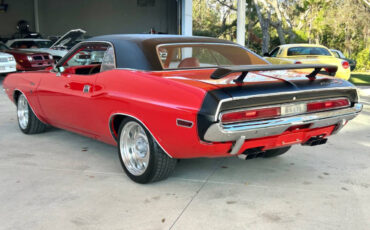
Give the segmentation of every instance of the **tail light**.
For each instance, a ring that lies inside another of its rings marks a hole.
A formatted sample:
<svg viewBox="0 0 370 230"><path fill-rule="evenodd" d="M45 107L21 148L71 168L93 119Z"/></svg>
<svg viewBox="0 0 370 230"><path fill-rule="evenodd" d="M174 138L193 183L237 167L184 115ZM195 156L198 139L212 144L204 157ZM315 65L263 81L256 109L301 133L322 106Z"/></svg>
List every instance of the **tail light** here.
<svg viewBox="0 0 370 230"><path fill-rule="evenodd" d="M307 113L324 111L334 109L338 109L348 107L350 106L350 101L345 98L337 98L335 99L329 99L321 101L304 102L293 104L283 104L278 106L272 107L258 108L250 109L239 111L226 112L221 114L220 119L222 123L228 123L248 121L262 120L294 115Z"/></svg>
<svg viewBox="0 0 370 230"><path fill-rule="evenodd" d="M294 64L302 64L302 62L300 61L295 61Z"/></svg>
<svg viewBox="0 0 370 230"><path fill-rule="evenodd" d="M307 104L307 112L321 111L325 110L341 108L346 107L348 107L350 104L348 100L349 99L337 99L333 100L324 101L316 102L312 102Z"/></svg>
<svg viewBox="0 0 370 230"><path fill-rule="evenodd" d="M342 61L342 66L344 69L348 69L349 67L349 62L347 61Z"/></svg>
<svg viewBox="0 0 370 230"><path fill-rule="evenodd" d="M280 116L281 112L281 111L280 107L271 107L269 108L265 108L248 110L233 112L222 114L221 118L221 122L225 123L236 122L247 121L265 119Z"/></svg>

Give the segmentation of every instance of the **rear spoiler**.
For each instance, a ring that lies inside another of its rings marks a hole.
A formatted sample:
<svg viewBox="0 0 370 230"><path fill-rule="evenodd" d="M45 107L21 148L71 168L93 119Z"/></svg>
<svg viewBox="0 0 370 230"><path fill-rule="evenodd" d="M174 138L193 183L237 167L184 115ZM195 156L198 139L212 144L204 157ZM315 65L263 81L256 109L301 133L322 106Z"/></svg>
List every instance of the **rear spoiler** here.
<svg viewBox="0 0 370 230"><path fill-rule="evenodd" d="M333 65L321 64L293 64L279 65L268 64L264 65L244 65L225 67L221 67L217 69L212 73L211 78L214 79L220 79L232 73L242 72L241 73L241 74L238 78L233 81L237 83L242 83L244 79L250 71L268 71L277 70L300 69L309 69L313 68L314 70L309 74L305 76L312 80L313 80L320 71L322 68L337 69L337 66Z"/></svg>

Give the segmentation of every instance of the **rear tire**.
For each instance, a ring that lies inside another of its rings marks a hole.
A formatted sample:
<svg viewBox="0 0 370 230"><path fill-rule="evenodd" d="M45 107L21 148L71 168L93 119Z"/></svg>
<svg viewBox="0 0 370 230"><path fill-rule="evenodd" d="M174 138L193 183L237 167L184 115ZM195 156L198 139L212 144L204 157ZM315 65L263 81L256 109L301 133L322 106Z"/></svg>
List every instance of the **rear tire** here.
<svg viewBox="0 0 370 230"><path fill-rule="evenodd" d="M130 179L138 183L144 184L165 179L174 171L178 159L171 158L164 152L144 126L139 123L138 121L131 118L126 118L121 124L119 129L118 146L118 151L121 164L125 172Z"/></svg>
<svg viewBox="0 0 370 230"><path fill-rule="evenodd" d="M263 156L263 158L269 158L278 156L283 154L287 152L291 147L292 146L289 146L281 148L266 150L266 151Z"/></svg>
<svg viewBox="0 0 370 230"><path fill-rule="evenodd" d="M47 125L41 122L36 116L29 105L29 104L26 98L23 94L18 95L17 104L17 113L18 123L19 127L23 133L28 134L34 134L44 132L47 126Z"/></svg>

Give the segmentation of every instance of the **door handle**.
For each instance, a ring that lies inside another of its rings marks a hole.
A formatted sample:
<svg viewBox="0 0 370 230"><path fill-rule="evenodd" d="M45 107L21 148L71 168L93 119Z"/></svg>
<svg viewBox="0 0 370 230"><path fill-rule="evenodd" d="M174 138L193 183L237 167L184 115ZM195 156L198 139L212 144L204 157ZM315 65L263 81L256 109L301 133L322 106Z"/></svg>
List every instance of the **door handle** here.
<svg viewBox="0 0 370 230"><path fill-rule="evenodd" d="M90 89L90 85L84 85L83 89L83 93L88 93Z"/></svg>

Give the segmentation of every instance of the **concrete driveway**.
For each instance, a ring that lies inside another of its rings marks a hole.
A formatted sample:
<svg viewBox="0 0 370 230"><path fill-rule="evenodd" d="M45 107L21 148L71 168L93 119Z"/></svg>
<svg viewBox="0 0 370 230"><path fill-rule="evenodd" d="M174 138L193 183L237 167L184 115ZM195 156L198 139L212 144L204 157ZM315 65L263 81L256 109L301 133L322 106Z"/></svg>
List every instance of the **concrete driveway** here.
<svg viewBox="0 0 370 230"><path fill-rule="evenodd" d="M181 160L174 175L162 182L146 185L134 184L123 174L118 158L116 148L63 130L51 129L46 133L28 136L21 133L17 125L15 107L1 90L0 97L0 229L126 229L311 229L370 229L370 96L361 97L366 103L364 111L338 135L332 137L326 145L311 147L294 146L286 155L272 159L258 159L245 161L235 158Z"/></svg>

